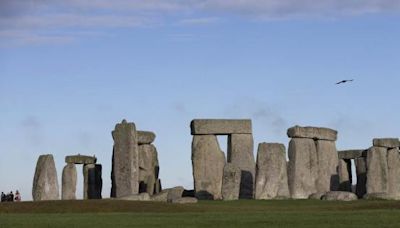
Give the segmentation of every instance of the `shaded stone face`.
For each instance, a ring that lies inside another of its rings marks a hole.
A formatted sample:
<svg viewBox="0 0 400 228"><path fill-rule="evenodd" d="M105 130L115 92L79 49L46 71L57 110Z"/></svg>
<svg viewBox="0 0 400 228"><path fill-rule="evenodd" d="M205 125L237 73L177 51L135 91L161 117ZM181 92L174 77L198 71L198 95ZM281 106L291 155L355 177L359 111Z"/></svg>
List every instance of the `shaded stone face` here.
<svg viewBox="0 0 400 228"><path fill-rule="evenodd" d="M318 163L317 191L322 192L337 191L339 187L338 162L338 157L335 142L331 141L321 140L316 140L316 144Z"/></svg>
<svg viewBox="0 0 400 228"><path fill-rule="evenodd" d="M288 184L287 173L286 150L284 144L264 143L260 143L258 149L257 157L256 174L256 180L255 199L267 199L286 198L290 198L290 194Z"/></svg>
<svg viewBox="0 0 400 228"><path fill-rule="evenodd" d="M351 160L347 159L339 159L339 169L338 167L339 175L339 191L346 191L351 192L352 183L351 172Z"/></svg>
<svg viewBox="0 0 400 228"><path fill-rule="evenodd" d="M159 167L157 152L157 151L154 145L140 145L139 148L139 192L146 192L150 194L150 195L154 194L155 183L158 177L158 173Z"/></svg>
<svg viewBox="0 0 400 228"><path fill-rule="evenodd" d="M394 148L396 148L400 147L400 140L397 138L381 138L379 139L373 139L373 146L376 147Z"/></svg>
<svg viewBox="0 0 400 228"><path fill-rule="evenodd" d="M339 159L354 159L362 157L366 157L367 155L367 150L344 150L342 151L338 151L338 155Z"/></svg>
<svg viewBox="0 0 400 228"><path fill-rule="evenodd" d="M379 147L372 147L368 150L367 165L368 169L367 176L367 193L388 193L388 170L387 155L388 153L387 148Z"/></svg>
<svg viewBox="0 0 400 228"><path fill-rule="evenodd" d="M306 138L319 140L323 140L336 141L337 139L337 131L327 128L310 127L306 127L294 126L296 127L289 128L287 132L288 137L291 138Z"/></svg>
<svg viewBox="0 0 400 228"><path fill-rule="evenodd" d="M102 190L102 166L99 164L88 164L83 166L84 186L84 199L100 199L102 198L101 194Z"/></svg>
<svg viewBox="0 0 400 228"><path fill-rule="evenodd" d="M62 175L62 200L75 200L76 198L76 190L77 178L77 174L76 165L71 163L69 163L64 167Z"/></svg>
<svg viewBox="0 0 400 228"><path fill-rule="evenodd" d="M145 144L149 144L153 143L156 137L155 133L148 131L137 131L138 140L138 144L140 145Z"/></svg>
<svg viewBox="0 0 400 228"><path fill-rule="evenodd" d="M217 135L240 134L252 134L252 127L251 120L235 120L215 119L196 119L191 122L191 135Z"/></svg>
<svg viewBox="0 0 400 228"><path fill-rule="evenodd" d="M240 189L241 177L241 170L236 166L230 163L226 163L224 169L223 175L222 190L222 194L223 200L238 200L239 198Z"/></svg>
<svg viewBox="0 0 400 228"><path fill-rule="evenodd" d="M194 185L197 199L222 199L221 190L222 186L223 170L225 163L225 158L224 154L220 149L216 136L212 135L197 135L193 137L192 148L192 163L193 169Z"/></svg>
<svg viewBox="0 0 400 228"><path fill-rule="evenodd" d="M362 158L357 158L354 160L356 169L357 181L356 189L356 193L359 198L363 198L363 196L367 193L366 189L367 177L367 158L365 157L360 157Z"/></svg>
<svg viewBox="0 0 400 228"><path fill-rule="evenodd" d="M387 162L388 160L388 193L391 197L396 199L400 199L400 153L398 148L388 149Z"/></svg>
<svg viewBox="0 0 400 228"><path fill-rule="evenodd" d="M240 192L239 199L250 199L254 198L255 178L255 161L253 152L254 148L253 138L252 134L232 134L228 136L228 163L235 165L241 170L241 181Z"/></svg>
<svg viewBox="0 0 400 228"><path fill-rule="evenodd" d="M289 154L288 178L289 188L292 198L297 199L306 199L312 194L317 192L316 186L316 182L318 177L318 160L317 151L315 143L313 139L299 138L295 138L290 141L289 145L288 156Z"/></svg>
<svg viewBox="0 0 400 228"><path fill-rule="evenodd" d="M59 200L59 188L56 169L53 156L49 154L50 155L41 155L37 162L33 183L32 194L34 201L51 200Z"/></svg>
<svg viewBox="0 0 400 228"><path fill-rule="evenodd" d="M97 162L97 158L93 156L76 155L71 155L73 156L67 156L65 157L65 161L66 163L79 164L95 164Z"/></svg>
<svg viewBox="0 0 400 228"><path fill-rule="evenodd" d="M137 139L136 128L134 123L127 123L124 119L121 124L117 124L112 134L114 141L113 155L112 166L112 184L111 197L117 197L117 198L134 194L137 194L139 191L139 167L138 146Z"/></svg>

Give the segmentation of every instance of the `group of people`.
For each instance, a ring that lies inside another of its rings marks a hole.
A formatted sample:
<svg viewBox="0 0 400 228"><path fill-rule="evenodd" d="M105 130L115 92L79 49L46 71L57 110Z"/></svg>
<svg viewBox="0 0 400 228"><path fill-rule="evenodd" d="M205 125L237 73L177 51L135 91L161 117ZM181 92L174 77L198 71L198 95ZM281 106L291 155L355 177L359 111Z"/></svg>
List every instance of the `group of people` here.
<svg viewBox="0 0 400 228"><path fill-rule="evenodd" d="M3 192L1 192L1 202L15 202L13 201L20 202L21 200L21 196L18 190L16 190L15 195L14 195L12 191L10 193L6 194Z"/></svg>

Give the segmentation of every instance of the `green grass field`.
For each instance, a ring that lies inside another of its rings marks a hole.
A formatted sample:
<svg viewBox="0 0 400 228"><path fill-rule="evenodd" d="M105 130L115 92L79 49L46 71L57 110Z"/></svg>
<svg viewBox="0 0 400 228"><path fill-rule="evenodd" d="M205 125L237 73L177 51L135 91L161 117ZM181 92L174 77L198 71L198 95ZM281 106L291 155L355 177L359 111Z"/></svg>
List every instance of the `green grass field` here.
<svg viewBox="0 0 400 228"><path fill-rule="evenodd" d="M250 201L216 202L206 201L190 205L180 205L150 202L139 202L108 200L95 200L91 201L70 201L7 203L0 203L0 227L49 227L53 228L62 227L105 227L109 228L126 227L156 227L160 228L177 227L244 227L248 228L255 227L328 227L336 228L349 227L375 228L388 227L400 227L400 202L386 201L331 202L310 200L262 201Z"/></svg>

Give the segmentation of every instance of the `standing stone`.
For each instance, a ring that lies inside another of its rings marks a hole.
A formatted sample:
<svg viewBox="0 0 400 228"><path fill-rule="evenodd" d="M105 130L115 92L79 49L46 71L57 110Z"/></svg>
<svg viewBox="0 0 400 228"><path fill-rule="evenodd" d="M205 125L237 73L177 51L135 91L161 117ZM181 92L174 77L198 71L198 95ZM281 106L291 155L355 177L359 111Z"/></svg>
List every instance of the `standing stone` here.
<svg viewBox="0 0 400 228"><path fill-rule="evenodd" d="M230 163L227 163L224 168L223 176L222 189L222 194L223 200L238 200L239 198L240 189L241 177L241 170L236 166Z"/></svg>
<svg viewBox="0 0 400 228"><path fill-rule="evenodd" d="M150 145L146 144L144 145L140 145L139 148L139 192L146 192L150 194L150 195L154 194L154 190L155 182L158 177L159 164L158 162L157 151L154 145Z"/></svg>
<svg viewBox="0 0 400 228"><path fill-rule="evenodd" d="M209 199L213 200L222 198L221 191L222 185L223 171L225 163L225 158L224 154L220 149L216 136L212 135L196 135L193 137L192 148L192 161L193 169L194 185L196 194L196 198L201 199Z"/></svg>
<svg viewBox="0 0 400 228"><path fill-rule="evenodd" d="M338 169L339 173L339 191L344 191L351 192L352 183L351 172L351 160L347 159L339 159L339 165Z"/></svg>
<svg viewBox="0 0 400 228"><path fill-rule="evenodd" d="M84 186L84 199L100 199L102 198L101 194L102 190L102 166L98 164L88 164L83 166Z"/></svg>
<svg viewBox="0 0 400 228"><path fill-rule="evenodd" d="M255 162L253 150L254 145L253 138L252 134L233 134L228 136L228 163L232 163L241 169L241 181L240 192L239 199L250 199L254 198L255 176Z"/></svg>
<svg viewBox="0 0 400 228"><path fill-rule="evenodd" d="M367 161L368 172L367 173L367 194L374 193L387 193L388 189L388 167L387 156L388 152L387 148L379 147L371 147L368 152Z"/></svg>
<svg viewBox="0 0 400 228"><path fill-rule="evenodd" d="M322 192L337 191L339 187L338 163L338 154L336 148L335 141L317 140L316 143L318 163L318 168L317 191Z"/></svg>
<svg viewBox="0 0 400 228"><path fill-rule="evenodd" d="M64 168L62 174L62 200L75 200L76 198L76 190L77 178L77 174L76 165L72 163L68 163Z"/></svg>
<svg viewBox="0 0 400 228"><path fill-rule="evenodd" d="M364 197L364 196L367 192L366 188L367 178L367 158L365 157L359 157L361 158L356 158L354 161L355 163L357 179L356 192L357 195L360 199Z"/></svg>
<svg viewBox="0 0 400 228"><path fill-rule="evenodd" d="M283 144L267 143L260 143L258 149L257 157L256 174L256 184L255 199L269 199L290 198L290 194L288 185L285 147Z"/></svg>
<svg viewBox="0 0 400 228"><path fill-rule="evenodd" d="M48 155L41 155L37 162L33 183L32 194L34 201L53 200L59 200L59 188L56 169L53 156L50 154Z"/></svg>
<svg viewBox="0 0 400 228"><path fill-rule="evenodd" d="M139 191L139 167L138 148L136 128L134 123L128 123L124 119L121 124L117 124L112 134L114 141L113 155L112 164L112 175L111 173L112 184L111 197L115 197L117 198L134 194L137 194Z"/></svg>
<svg viewBox="0 0 400 228"><path fill-rule="evenodd" d="M316 183L318 176L318 160L316 146L313 139L299 138L295 138L290 141L289 146L289 150L288 154L289 156L288 179L290 193L292 198L297 199L307 199L311 194L316 193Z"/></svg>
<svg viewBox="0 0 400 228"><path fill-rule="evenodd" d="M387 162L388 160L388 195L393 198L396 199L400 199L400 153L398 148L393 148L388 151Z"/></svg>
<svg viewBox="0 0 400 228"><path fill-rule="evenodd" d="M157 194L161 192L162 190L161 179L157 179L155 183L154 192L154 194Z"/></svg>

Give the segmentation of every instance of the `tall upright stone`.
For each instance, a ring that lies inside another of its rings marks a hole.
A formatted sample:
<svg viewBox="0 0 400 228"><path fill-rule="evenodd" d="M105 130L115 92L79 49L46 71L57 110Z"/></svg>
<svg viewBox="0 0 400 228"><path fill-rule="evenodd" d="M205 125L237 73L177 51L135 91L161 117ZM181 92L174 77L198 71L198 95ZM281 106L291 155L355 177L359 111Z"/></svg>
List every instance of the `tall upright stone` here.
<svg viewBox="0 0 400 228"><path fill-rule="evenodd" d="M372 147L368 150L367 163L368 170L367 175L367 194L376 193L388 193L388 167L387 158L388 152L387 148L381 147Z"/></svg>
<svg viewBox="0 0 400 228"><path fill-rule="evenodd" d="M59 188L56 169L53 156L50 154L46 155L41 155L37 162L35 173L33 181L32 195L34 201L53 200L59 200Z"/></svg>
<svg viewBox="0 0 400 228"><path fill-rule="evenodd" d="M388 149L387 162L388 160L388 195L394 199L400 199L400 153L398 148Z"/></svg>
<svg viewBox="0 0 400 228"><path fill-rule="evenodd" d="M83 166L84 186L84 199L100 199L102 198L101 194L102 190L102 166L99 164L87 164Z"/></svg>
<svg viewBox="0 0 400 228"><path fill-rule="evenodd" d="M356 194L360 199L364 197L364 196L367 192L366 188L367 178L367 158L365 157L358 157L360 158L355 158L354 162L355 162L356 171L357 179L356 190Z"/></svg>
<svg viewBox="0 0 400 228"><path fill-rule="evenodd" d="M231 163L226 163L224 169L223 175L222 190L222 194L223 200L238 200L239 198L240 189L241 177L241 169Z"/></svg>
<svg viewBox="0 0 400 228"><path fill-rule="evenodd" d="M239 194L240 199L250 199L254 198L255 178L255 162L253 150L254 150L254 145L253 138L252 134L232 134L228 136L228 150L227 155L228 159L228 163L232 163L241 169L241 177L240 196Z"/></svg>
<svg viewBox="0 0 400 228"><path fill-rule="evenodd" d="M287 173L286 150L284 144L270 143L260 143L258 148L256 168L256 178L255 199L269 199L290 198L290 194L288 184Z"/></svg>
<svg viewBox="0 0 400 228"><path fill-rule="evenodd" d="M288 180L290 193L292 198L297 199L306 199L312 194L317 192L316 183L317 185L318 171L318 159L316 146L313 139L301 138L294 138L290 141L288 153L289 157Z"/></svg>
<svg viewBox="0 0 400 228"><path fill-rule="evenodd" d="M316 144L318 163L317 191L323 193L321 192L337 191L339 187L338 162L339 163L338 159L338 155L335 143L334 141L322 140L316 140Z"/></svg>
<svg viewBox="0 0 400 228"><path fill-rule="evenodd" d="M112 184L111 197L115 197L118 198L134 194L138 194L139 190L139 165L138 148L137 135L136 128L134 123L128 123L125 119L121 123L116 125L115 129L112 133L114 141L113 153L112 166Z"/></svg>
<svg viewBox="0 0 400 228"><path fill-rule="evenodd" d="M193 137L192 148L192 160L194 183L196 198L201 199L207 199L211 200L222 199L221 191L222 187L223 170L225 163L225 155L221 150L218 143L216 136L212 135L196 135Z"/></svg>
<svg viewBox="0 0 400 228"><path fill-rule="evenodd" d="M76 198L76 190L77 178L77 174L76 165L72 163L68 163L64 168L62 174L62 200L75 200Z"/></svg>
<svg viewBox="0 0 400 228"><path fill-rule="evenodd" d="M153 196L154 192L154 189L156 181L158 177L159 167L157 152L157 151L154 145L148 144L144 144L139 146L139 192L146 192Z"/></svg>
<svg viewBox="0 0 400 228"><path fill-rule="evenodd" d="M351 167L351 160L349 159L339 159L338 174L339 172L339 191L344 191L351 192L352 188L352 184Z"/></svg>

